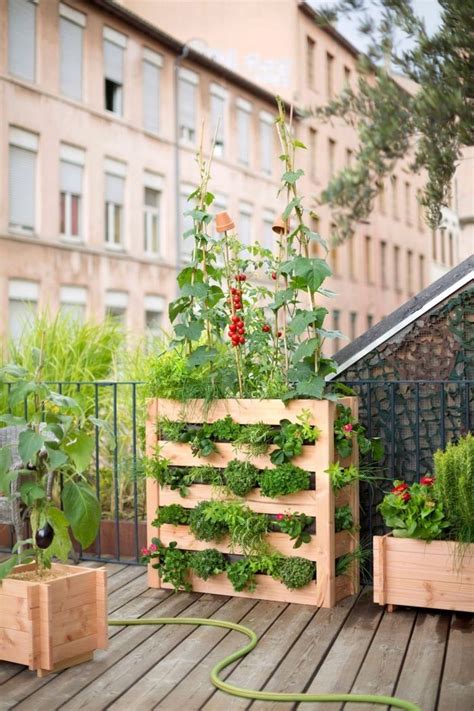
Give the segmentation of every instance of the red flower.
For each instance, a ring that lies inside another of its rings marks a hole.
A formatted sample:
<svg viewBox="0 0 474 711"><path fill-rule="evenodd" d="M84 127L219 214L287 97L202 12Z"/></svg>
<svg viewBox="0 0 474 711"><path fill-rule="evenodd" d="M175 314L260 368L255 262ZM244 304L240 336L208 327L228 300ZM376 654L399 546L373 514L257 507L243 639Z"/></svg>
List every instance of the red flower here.
<svg viewBox="0 0 474 711"><path fill-rule="evenodd" d="M422 485L429 486L433 485L434 481L434 477L426 476L420 480L420 484Z"/></svg>
<svg viewBox="0 0 474 711"><path fill-rule="evenodd" d="M409 492L405 492L402 497L404 502L406 503L407 502L411 499L411 496Z"/></svg>
<svg viewBox="0 0 474 711"><path fill-rule="evenodd" d="M404 482L391 489L393 490L389 493L401 494L407 490L408 489L408 485Z"/></svg>
<svg viewBox="0 0 474 711"><path fill-rule="evenodd" d="M150 555L150 550L147 548L145 547L141 549L141 554L142 556L146 556Z"/></svg>
<svg viewBox="0 0 474 711"><path fill-rule="evenodd" d="M344 425L343 426L343 430L346 432L351 432L353 429L353 425L349 423Z"/></svg>
<svg viewBox="0 0 474 711"><path fill-rule="evenodd" d="M272 272L271 277L274 280L278 279L277 278L277 274L276 272Z"/></svg>
<svg viewBox="0 0 474 711"><path fill-rule="evenodd" d="M277 514L276 517L277 520L282 520L284 517L284 515L282 514Z"/></svg>
<svg viewBox="0 0 474 711"><path fill-rule="evenodd" d="M149 550L151 552L156 552L158 549L156 544L152 543L151 545L150 543Z"/></svg>

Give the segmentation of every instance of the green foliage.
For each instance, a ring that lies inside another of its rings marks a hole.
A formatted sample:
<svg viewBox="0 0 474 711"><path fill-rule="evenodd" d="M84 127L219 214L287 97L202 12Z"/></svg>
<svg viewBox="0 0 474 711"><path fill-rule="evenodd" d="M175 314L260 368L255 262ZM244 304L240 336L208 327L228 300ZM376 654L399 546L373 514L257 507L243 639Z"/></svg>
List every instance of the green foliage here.
<svg viewBox="0 0 474 711"><path fill-rule="evenodd" d="M359 423L355 419L352 414L351 408L338 404L336 410L336 418L334 424L334 439L336 450L341 458L346 458L350 456L352 452L354 439L356 438L360 454L364 455L370 454L375 461L380 461L383 457L384 452L382 443L380 438L376 438L368 439L365 435L365 428Z"/></svg>
<svg viewBox="0 0 474 711"><path fill-rule="evenodd" d="M472 33L466 29L472 27L472 5L464 0L442 1L439 27L433 34L427 33L424 21L417 15L411 2L389 2L385 0L339 0L321 14L326 20L333 21L341 14L350 14L352 23L360 19L360 31L369 37L368 54L359 59L357 87L345 87L341 94L324 107L315 110L316 115L327 121L338 117L357 129L359 146L353 165L335 176L322 196L322 202L329 203L340 238L348 237L356 223L367 219L373 207L374 198L381 189L383 180L392 174L397 163L413 148L414 156L409 169L427 176L422 202L426 207L431 228L439 226L442 205L449 205L449 191L463 145L472 145L474 141L472 114Z"/></svg>
<svg viewBox="0 0 474 711"><path fill-rule="evenodd" d="M273 431L271 427L263 423L250 424L252 425L241 426L240 431L233 441L234 448L238 451L244 452L250 456L257 456L265 454L268 451L269 445L273 437Z"/></svg>
<svg viewBox="0 0 474 711"><path fill-rule="evenodd" d="M349 531L353 530L354 525L353 520L352 511L350 505L345 505L335 509L335 533L340 532L345 530Z"/></svg>
<svg viewBox="0 0 474 711"><path fill-rule="evenodd" d="M249 462L235 459L229 462L225 470L226 487L229 492L238 496L243 497L247 495L251 489L257 486L258 478L258 471L256 467Z"/></svg>
<svg viewBox="0 0 474 711"><path fill-rule="evenodd" d="M462 543L474 543L474 436L470 433L454 444L449 444L444 452L439 449L434 456L435 482L436 496L443 505L452 535L456 540Z"/></svg>
<svg viewBox="0 0 474 711"><path fill-rule="evenodd" d="M305 530L314 522L314 518L303 514L294 513L290 514L280 515L276 518L275 524L282 532L288 534L291 540L295 540L293 548L299 548L304 543L309 543L311 539L311 534Z"/></svg>
<svg viewBox="0 0 474 711"><path fill-rule="evenodd" d="M442 535L444 529L449 525L446 519L442 503L437 497L432 484L432 479L428 477L429 484L415 483L410 486L401 481L396 480L392 489L384 498L378 508L387 526L393 529L393 536L402 537L430 540L438 538Z"/></svg>
<svg viewBox="0 0 474 711"><path fill-rule="evenodd" d="M371 548L363 548L362 546L358 546L355 550L351 551L336 559L335 566L335 575L338 576L347 574L353 562L357 561L361 569L365 573L370 574L368 563L371 557Z"/></svg>
<svg viewBox="0 0 474 711"><path fill-rule="evenodd" d="M226 560L223 554L215 549L208 549L195 552L191 555L190 562L190 566L197 576L205 580L214 575L224 572L226 569Z"/></svg>
<svg viewBox="0 0 474 711"><path fill-rule="evenodd" d="M280 429L273 438L273 442L278 448L273 451L271 455L271 461L275 464L282 464L298 456L302 453L304 443L314 443L318 438L320 433L317 427L311 426L309 422L310 413L304 412L298 416L298 422L293 423L288 420L282 420L280 423Z"/></svg>
<svg viewBox="0 0 474 711"><path fill-rule="evenodd" d="M361 479L360 472L358 468L353 465L345 468L342 466L337 462L330 465L326 471L329 475L334 493L337 492L346 486Z"/></svg>
<svg viewBox="0 0 474 711"><path fill-rule="evenodd" d="M202 507L199 513L195 515L195 508L191 515L191 530L193 530L193 521L197 519L196 529L208 536L212 535L217 529L217 535L224 530L230 537L230 549L240 548L245 555L259 555L267 552L268 545L265 539L269 526L269 521L266 515L255 513L247 506L239 502L214 500L198 504ZM203 538L203 540L220 540L213 535L211 538Z"/></svg>
<svg viewBox="0 0 474 711"><path fill-rule="evenodd" d="M188 577L190 561L190 554L177 548L177 542L170 542L169 547L164 546L158 538L152 538L152 544L148 550L144 551L142 558L142 562L146 563L151 562L153 568L158 570L164 582L171 583L176 593L177 592L183 591L188 592L192 589Z"/></svg>
<svg viewBox="0 0 474 711"><path fill-rule="evenodd" d="M310 482L310 474L302 469L288 462L279 465L272 469L267 469L260 473L259 478L259 483L262 495L271 498L275 498L300 491L309 488Z"/></svg>
<svg viewBox="0 0 474 711"><path fill-rule="evenodd" d="M223 516L219 517L216 516L214 504L220 502L204 501L198 504L195 508L191 510L189 520L190 529L195 538L199 540L219 542L229 534L228 526Z"/></svg>
<svg viewBox="0 0 474 711"><path fill-rule="evenodd" d="M0 487L8 494L11 482L19 479L24 473L28 473L28 481L20 482L20 497L29 514L32 533L31 539L16 543L21 548L27 546L26 553L15 554L8 565L2 567L3 573L28 556L36 562L40 575L45 567L50 567L52 558L57 557L65 561L72 546L68 528L83 547L89 546L96 537L100 520L100 506L94 491L86 482L83 475L89 464L93 448L93 438L83 430L88 420L75 400L52 390L42 379L44 353L35 348L30 360L36 365L33 374L18 364L8 364L0 369L0 384L9 385L9 407L12 411L17 404L26 399L28 407L28 420L10 415L3 415L1 419L6 424L24 425L25 429L20 433L18 450L23 464L23 469L12 469L12 458L8 446L0 449ZM54 482L61 476L64 482L60 501L54 490Z"/></svg>
<svg viewBox="0 0 474 711"><path fill-rule="evenodd" d="M299 557L283 558L279 566L279 576L282 582L288 589L292 590L301 588L309 584L314 577L316 568L315 563L309 560Z"/></svg>
<svg viewBox="0 0 474 711"><path fill-rule="evenodd" d="M163 506L158 509L156 517L151 524L152 526L159 527L164 524L170 524L175 526L180 525L187 525L189 522L190 510L178 504L172 504L167 506Z"/></svg>
<svg viewBox="0 0 474 711"><path fill-rule="evenodd" d="M282 559L278 554L267 553L262 555L246 557L232 563L227 566L227 576L235 591L239 592L245 590L252 592L256 589L256 574L259 573L269 575L277 579L279 576L280 563Z"/></svg>
<svg viewBox="0 0 474 711"><path fill-rule="evenodd" d="M167 486L172 490L178 490L182 497L186 497L190 491L188 487L194 484L208 484L216 487L223 486L224 482L221 470L209 465L200 466L188 468L170 466L168 460L158 455L153 458L147 458L145 461L145 475L154 479L162 486Z"/></svg>

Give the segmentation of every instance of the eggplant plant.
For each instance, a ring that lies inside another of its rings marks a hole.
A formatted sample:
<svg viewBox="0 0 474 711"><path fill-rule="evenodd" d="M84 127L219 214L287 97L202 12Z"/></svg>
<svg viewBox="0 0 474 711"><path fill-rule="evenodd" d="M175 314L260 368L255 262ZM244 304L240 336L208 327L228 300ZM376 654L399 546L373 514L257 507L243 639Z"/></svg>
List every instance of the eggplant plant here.
<svg viewBox="0 0 474 711"><path fill-rule="evenodd" d="M0 382L8 391L8 413L0 414L0 423L18 428L17 457L11 444L0 448L0 492L9 498L12 506L21 507L23 520L29 517L31 538L16 541L12 556L0 565L0 580L8 575L16 564L35 561L39 577L50 567L53 557L65 562L72 548L72 535L85 549L96 539L100 521L100 506L94 491L87 481L86 474L94 449L94 438L90 430L103 424L100 420L85 415L76 401L55 391L42 380L42 351L35 347L33 355L34 373L14 363L0 368ZM24 403L25 417L9 414Z"/></svg>

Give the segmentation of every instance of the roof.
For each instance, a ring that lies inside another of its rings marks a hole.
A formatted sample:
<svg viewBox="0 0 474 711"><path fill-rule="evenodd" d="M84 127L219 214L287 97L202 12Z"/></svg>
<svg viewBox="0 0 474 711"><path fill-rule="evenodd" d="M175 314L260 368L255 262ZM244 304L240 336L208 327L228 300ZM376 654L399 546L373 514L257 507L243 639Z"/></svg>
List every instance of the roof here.
<svg viewBox="0 0 474 711"><path fill-rule="evenodd" d="M338 365L337 373L333 375L328 379L336 377L361 358L391 338L397 333L424 314L467 285L474 281L474 256L471 256L419 293L337 353L334 357Z"/></svg>
<svg viewBox="0 0 474 711"><path fill-rule="evenodd" d="M326 22L322 22L322 16L313 7L303 0L298 3L298 8L311 19L317 22L319 27L333 38L356 58L360 57L362 53L345 37L332 25Z"/></svg>
<svg viewBox="0 0 474 711"><path fill-rule="evenodd" d="M275 95L253 82L213 60L155 26L112 0L90 0L97 6L123 22L133 27L170 50L176 54L206 69L236 85L258 98L275 105ZM290 108L289 104L285 102L287 112ZM297 109L294 116L299 117Z"/></svg>

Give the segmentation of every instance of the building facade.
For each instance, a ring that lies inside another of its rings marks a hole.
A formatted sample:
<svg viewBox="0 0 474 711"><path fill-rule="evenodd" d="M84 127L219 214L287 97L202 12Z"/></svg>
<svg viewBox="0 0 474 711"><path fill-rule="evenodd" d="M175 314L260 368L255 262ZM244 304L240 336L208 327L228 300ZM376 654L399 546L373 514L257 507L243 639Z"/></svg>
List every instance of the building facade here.
<svg viewBox="0 0 474 711"><path fill-rule="evenodd" d="M32 309L50 307L100 319L107 312L121 319L128 329L140 333L166 327L167 303L176 295L175 274L190 245L180 237L187 228L186 199L198 179L195 157L203 126L205 149L218 127L211 187L216 196L214 211L229 210L244 241L272 245L271 223L283 206L277 197L280 173L276 133L273 127L275 86L257 71L234 70L193 49L187 37L176 39L162 31L163 22L177 22L172 32L187 34L187 22L201 2L186 3L187 13L179 12L179 3L123 3L128 9L108 0L57 2L53 0L0 0L0 227L0 312L0 335L16 334ZM432 279L432 242L417 202L418 180L401 164L381 195L368 223L359 225L351 241L330 251L333 275L328 286L339 295L327 304L333 325L353 339L423 287ZM272 3L244 3L261 17L267 41L250 36L257 26L240 30L232 15L218 27L233 28L234 41L288 56L289 75L282 64L266 64L268 77L276 66L286 87L283 97L301 107L327 99L356 77L356 51L337 34L317 27L310 13L290 0L276 3L290 13L286 19L279 14L277 26L263 24ZM303 191L306 196L319 194L335 170L349 163L357 147L355 134L344 125L320 125L305 119L296 126L298 137L308 145L301 167L305 170ZM331 234L331 215L324 206L314 227L327 239ZM205 30L196 23L194 39ZM163 9L176 8L174 16Z"/></svg>

